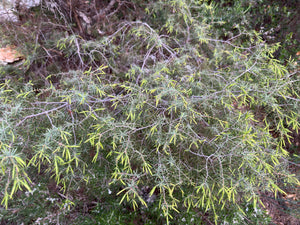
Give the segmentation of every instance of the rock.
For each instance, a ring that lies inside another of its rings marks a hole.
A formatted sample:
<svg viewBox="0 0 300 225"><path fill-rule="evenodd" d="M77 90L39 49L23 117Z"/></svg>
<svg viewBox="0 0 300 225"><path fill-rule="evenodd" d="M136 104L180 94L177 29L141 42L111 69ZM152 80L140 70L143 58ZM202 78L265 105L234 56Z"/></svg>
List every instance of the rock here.
<svg viewBox="0 0 300 225"><path fill-rule="evenodd" d="M0 2L0 22L10 21L11 22L18 22L19 19L18 16L17 8L29 9L30 8L37 6L41 3L41 0L4 0Z"/></svg>
<svg viewBox="0 0 300 225"><path fill-rule="evenodd" d="M5 65L19 61L25 58L25 56L20 53L16 50L14 46L7 46L9 47L1 48L0 49L0 65Z"/></svg>

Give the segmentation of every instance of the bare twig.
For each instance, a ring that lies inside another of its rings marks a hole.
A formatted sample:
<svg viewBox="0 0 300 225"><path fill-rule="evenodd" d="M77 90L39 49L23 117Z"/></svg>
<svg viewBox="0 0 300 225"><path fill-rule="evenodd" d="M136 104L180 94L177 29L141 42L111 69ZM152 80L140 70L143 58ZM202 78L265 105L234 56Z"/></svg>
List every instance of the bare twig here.
<svg viewBox="0 0 300 225"><path fill-rule="evenodd" d="M96 15L92 17L92 21L96 21L107 14L113 7L116 2L119 2L119 0L118 1L116 0L111 0L109 4L108 3L107 7L99 11Z"/></svg>
<svg viewBox="0 0 300 225"><path fill-rule="evenodd" d="M16 126L17 127L23 123L25 121L30 118L31 118L43 115L50 113L54 111L56 111L62 108L67 106L69 104L67 103L66 103L62 105L53 109L49 110L39 113L27 116L23 118L24 119L20 121Z"/></svg>

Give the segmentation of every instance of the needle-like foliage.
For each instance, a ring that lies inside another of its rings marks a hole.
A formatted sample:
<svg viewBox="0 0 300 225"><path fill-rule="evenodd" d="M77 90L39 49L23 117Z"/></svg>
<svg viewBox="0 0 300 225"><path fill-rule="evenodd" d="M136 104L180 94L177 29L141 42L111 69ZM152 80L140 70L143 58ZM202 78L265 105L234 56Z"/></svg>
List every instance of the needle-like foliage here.
<svg viewBox="0 0 300 225"><path fill-rule="evenodd" d="M36 55L43 48L49 54L56 50L66 60L65 68L60 71L43 75L43 84L30 79L36 75L26 73L27 78L17 77L23 75L8 75L6 69L2 69L0 89L0 155L1 175L0 179L2 204L7 208L11 199L18 198L17 193L21 191L32 192L40 182L54 182L62 199L60 203L61 209L67 210L74 207L75 197L71 195L81 185L96 181L108 190L113 188L120 204L129 205L135 210L142 207L151 207L152 201L156 202L168 225L177 213L198 209L202 212L208 212L217 224L223 211L233 206L239 209L240 215L245 216L244 202L251 202L255 210L261 206L260 193L267 191L285 193L278 185L278 181L300 184L294 175L288 172L288 153L284 145L290 141L290 133L299 129L299 90L299 76L291 71L289 65L283 65L272 56L280 44L267 45L259 33L249 29L246 16L229 28L225 26L230 22L222 19L221 11L215 4L204 1L174 0L133 3L145 5L143 18L121 21L109 35L87 39L70 32L45 42L45 46L35 46ZM33 69L35 65L40 65L39 58L27 59L28 68Z"/></svg>

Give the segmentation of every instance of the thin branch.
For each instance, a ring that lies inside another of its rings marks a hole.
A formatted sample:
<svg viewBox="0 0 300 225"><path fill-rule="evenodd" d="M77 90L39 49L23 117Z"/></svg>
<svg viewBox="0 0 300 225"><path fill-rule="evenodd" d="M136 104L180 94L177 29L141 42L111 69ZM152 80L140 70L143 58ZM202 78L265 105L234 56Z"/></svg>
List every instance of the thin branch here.
<svg viewBox="0 0 300 225"><path fill-rule="evenodd" d="M65 103L65 104L50 110L45 111L40 113L27 116L23 118L24 119L20 121L16 126L17 127L23 123L25 121L30 118L31 118L43 115L50 113L54 111L56 111L68 105L68 103Z"/></svg>
<svg viewBox="0 0 300 225"><path fill-rule="evenodd" d="M114 5L117 1L118 0L111 0L109 4L108 3L107 7L99 11L96 15L92 17L92 21L96 21L107 14L113 7ZM119 0L118 1L119 3Z"/></svg>

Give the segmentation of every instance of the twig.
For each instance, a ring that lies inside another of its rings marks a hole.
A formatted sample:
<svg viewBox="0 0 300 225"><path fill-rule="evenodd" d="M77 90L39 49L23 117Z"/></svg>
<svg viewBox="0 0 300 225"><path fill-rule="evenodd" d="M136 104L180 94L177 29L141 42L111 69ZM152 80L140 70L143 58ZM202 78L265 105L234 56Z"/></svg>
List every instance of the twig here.
<svg viewBox="0 0 300 225"><path fill-rule="evenodd" d="M26 120L30 118L31 118L47 114L54 111L58 110L68 105L68 103L65 103L65 104L50 110L45 111L40 113L27 116L23 118L24 119L20 121L16 126L17 127L20 125Z"/></svg>
<svg viewBox="0 0 300 225"><path fill-rule="evenodd" d="M96 15L92 17L92 21L96 21L107 14L113 7L116 2L116 0L111 0L110 2L105 9L99 11ZM118 1L119 3L119 0Z"/></svg>

